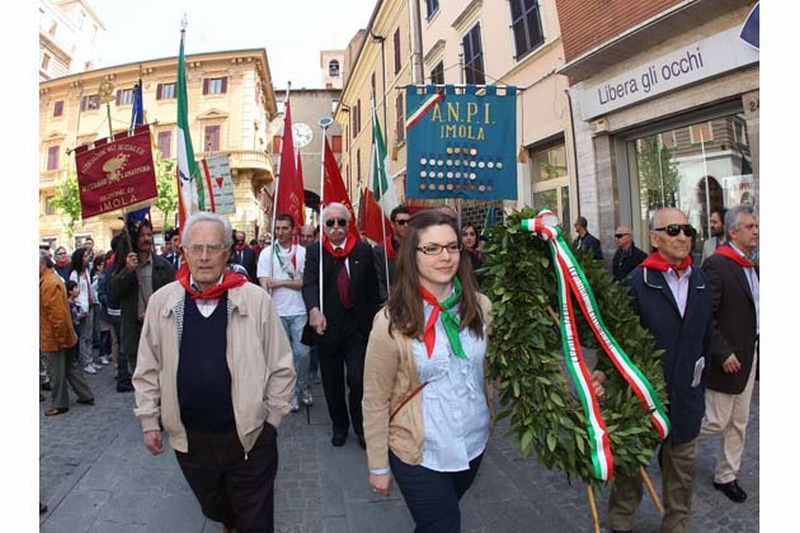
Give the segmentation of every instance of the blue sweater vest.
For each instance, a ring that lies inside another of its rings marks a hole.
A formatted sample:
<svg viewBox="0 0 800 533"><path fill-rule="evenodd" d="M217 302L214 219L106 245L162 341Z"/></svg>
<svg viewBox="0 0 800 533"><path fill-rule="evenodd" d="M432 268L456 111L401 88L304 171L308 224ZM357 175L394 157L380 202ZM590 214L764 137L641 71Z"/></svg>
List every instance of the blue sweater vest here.
<svg viewBox="0 0 800 533"><path fill-rule="evenodd" d="M195 302L189 297L185 297L183 327L177 376L178 398L182 422L187 430L215 433L227 432L236 429L231 396L231 376L226 362L227 328L227 292L220 297L217 307L207 319L199 311Z"/></svg>

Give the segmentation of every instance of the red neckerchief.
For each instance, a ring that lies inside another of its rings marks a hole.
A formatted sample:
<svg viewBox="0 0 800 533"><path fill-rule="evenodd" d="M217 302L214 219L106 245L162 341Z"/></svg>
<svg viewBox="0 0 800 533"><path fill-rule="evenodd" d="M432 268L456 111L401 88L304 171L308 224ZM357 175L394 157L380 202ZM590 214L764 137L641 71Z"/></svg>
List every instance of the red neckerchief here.
<svg viewBox="0 0 800 533"><path fill-rule="evenodd" d="M344 250L339 250L331 244L326 234L323 234L322 241L324 248L336 259L343 259L347 258L354 248L359 239L359 236L354 236L352 232L348 232L345 242Z"/></svg>
<svg viewBox="0 0 800 533"><path fill-rule="evenodd" d="M387 257L390 259L397 259L397 252L393 242L393 235L390 234L389 238L386 241L385 250L386 248Z"/></svg>
<svg viewBox="0 0 800 533"><path fill-rule="evenodd" d="M485 257L483 253L478 250L474 248L467 248L467 251L478 258L480 261L484 261Z"/></svg>
<svg viewBox="0 0 800 533"><path fill-rule="evenodd" d="M226 270L223 275L222 282L211 287L201 292L199 292L191 286L188 267L183 272L179 271L177 279L192 299L214 299L218 298L229 289L238 287L245 284L248 281L246 276Z"/></svg>
<svg viewBox="0 0 800 533"><path fill-rule="evenodd" d="M671 269L675 271L676 273L684 270L692 264L691 255L687 256L679 265L671 265L659 252L653 252L640 264L642 266L654 269L663 272Z"/></svg>
<svg viewBox="0 0 800 533"><path fill-rule="evenodd" d="M746 268L753 268L757 265L751 261L747 258L741 255L729 245L726 244L719 247L715 250L714 255L721 255L726 257L732 260L738 264Z"/></svg>

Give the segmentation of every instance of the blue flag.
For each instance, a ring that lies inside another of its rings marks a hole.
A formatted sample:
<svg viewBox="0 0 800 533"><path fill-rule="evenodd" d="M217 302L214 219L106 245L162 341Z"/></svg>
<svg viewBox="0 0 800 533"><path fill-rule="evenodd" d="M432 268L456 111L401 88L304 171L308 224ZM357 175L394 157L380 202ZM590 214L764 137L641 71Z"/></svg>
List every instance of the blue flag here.
<svg viewBox="0 0 800 533"><path fill-rule="evenodd" d="M760 45L759 4L758 1L749 14L743 26L739 37L748 44L758 50Z"/></svg>
<svg viewBox="0 0 800 533"><path fill-rule="evenodd" d="M145 124L144 123L143 94L142 93L142 82L140 78L133 90L132 116L130 129L132 130L136 126Z"/></svg>

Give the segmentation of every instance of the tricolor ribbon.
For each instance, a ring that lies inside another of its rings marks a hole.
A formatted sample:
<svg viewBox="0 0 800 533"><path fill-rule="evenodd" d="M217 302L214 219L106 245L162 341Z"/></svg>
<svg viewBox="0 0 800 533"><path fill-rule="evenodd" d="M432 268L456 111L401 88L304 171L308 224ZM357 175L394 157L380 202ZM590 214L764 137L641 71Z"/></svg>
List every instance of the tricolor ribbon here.
<svg viewBox="0 0 800 533"><path fill-rule="evenodd" d="M600 344L624 379L628 382L650 415L651 420L663 441L669 435L670 423L653 387L647 379L633 363L604 324L593 293L580 266L564 240L557 218L551 211L544 209L533 219L526 219L521 222L522 229L533 232L549 243L553 257L558 285L560 328L563 348L567 367L574 381L582 406L590 440L592 460L595 478L606 481L613 477L613 461L608 433L600 409L578 339L577 323L570 291L574 296Z"/></svg>

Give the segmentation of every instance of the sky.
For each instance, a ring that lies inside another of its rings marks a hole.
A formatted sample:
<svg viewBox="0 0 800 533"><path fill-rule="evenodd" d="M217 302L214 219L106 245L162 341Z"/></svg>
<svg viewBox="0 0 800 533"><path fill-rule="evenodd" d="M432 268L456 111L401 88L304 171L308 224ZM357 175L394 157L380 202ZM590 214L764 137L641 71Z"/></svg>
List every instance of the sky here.
<svg viewBox="0 0 800 533"><path fill-rule="evenodd" d="M238 0L178 2L170 0L89 0L91 5L106 27L102 52L103 67L179 55L180 24L185 12L188 22L185 47L186 55L226 50L257 48L266 48L274 89L282 91L290 80L294 89L323 87L319 55L321 50L344 49L358 30L366 28L377 0L286 0L277 2L269 0Z"/></svg>

